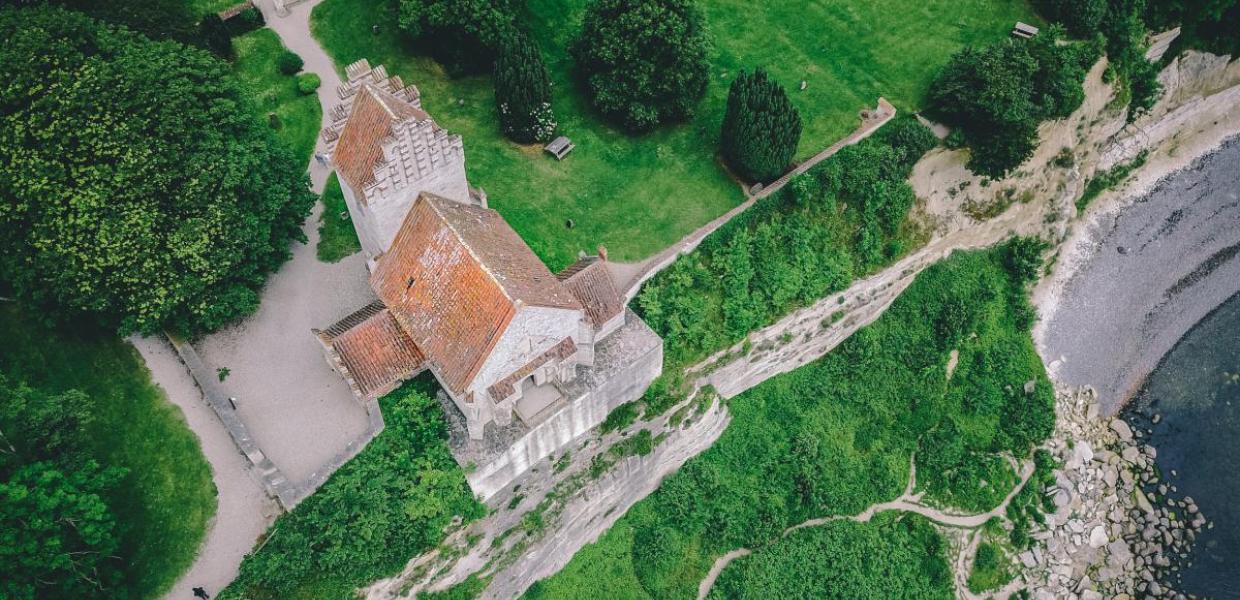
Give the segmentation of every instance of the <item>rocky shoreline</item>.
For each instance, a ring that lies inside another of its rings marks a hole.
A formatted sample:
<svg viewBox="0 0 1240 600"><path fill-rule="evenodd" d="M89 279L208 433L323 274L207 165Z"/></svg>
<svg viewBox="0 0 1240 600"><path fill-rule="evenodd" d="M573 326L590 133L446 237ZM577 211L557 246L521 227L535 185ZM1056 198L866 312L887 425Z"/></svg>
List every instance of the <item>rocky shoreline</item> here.
<svg viewBox="0 0 1240 600"><path fill-rule="evenodd" d="M1046 492L1053 496L1056 512L1046 515L1045 528L1032 536L1040 542L1037 547L1018 555L1035 598L1044 599L1123 600L1140 597L1185 599L1193 597L1172 591L1183 563L1191 559L1191 548L1200 530L1213 526L1190 498L1174 499L1175 486L1164 483L1155 465L1156 449L1142 442L1149 434L1148 429L1133 429L1125 420L1100 418L1097 395L1091 387L1061 389L1057 395L1058 422L1048 448L1062 464L1054 486Z"/></svg>

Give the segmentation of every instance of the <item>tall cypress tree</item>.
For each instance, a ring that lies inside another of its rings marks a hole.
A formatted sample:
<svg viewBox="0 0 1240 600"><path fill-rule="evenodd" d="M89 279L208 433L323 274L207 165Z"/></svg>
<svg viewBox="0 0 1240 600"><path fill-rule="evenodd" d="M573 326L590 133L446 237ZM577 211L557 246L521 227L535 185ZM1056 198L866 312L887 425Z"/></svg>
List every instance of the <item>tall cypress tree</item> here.
<svg viewBox="0 0 1240 600"><path fill-rule="evenodd" d="M742 177L751 181L769 181L782 175L791 163L801 135L801 122L798 111L792 105L783 87L769 78L764 70L758 68L752 73L741 72L731 86L722 129L722 152L730 166Z"/></svg>
<svg viewBox="0 0 1240 600"><path fill-rule="evenodd" d="M506 37L495 65L494 80L495 96L503 133L517 143L530 143L548 141L554 133L557 125L552 109L549 77L538 48L529 37L522 32L517 31Z"/></svg>

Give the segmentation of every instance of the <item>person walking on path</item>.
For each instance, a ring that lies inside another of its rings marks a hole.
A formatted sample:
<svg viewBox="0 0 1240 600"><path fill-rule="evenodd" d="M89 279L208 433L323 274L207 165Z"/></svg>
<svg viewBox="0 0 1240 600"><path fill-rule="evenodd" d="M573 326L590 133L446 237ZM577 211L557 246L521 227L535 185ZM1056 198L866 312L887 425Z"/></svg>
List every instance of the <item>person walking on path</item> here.
<svg viewBox="0 0 1240 600"><path fill-rule="evenodd" d="M210 597L203 587L193 587L192 590L193 594L196 599L205 600L209 600Z"/></svg>

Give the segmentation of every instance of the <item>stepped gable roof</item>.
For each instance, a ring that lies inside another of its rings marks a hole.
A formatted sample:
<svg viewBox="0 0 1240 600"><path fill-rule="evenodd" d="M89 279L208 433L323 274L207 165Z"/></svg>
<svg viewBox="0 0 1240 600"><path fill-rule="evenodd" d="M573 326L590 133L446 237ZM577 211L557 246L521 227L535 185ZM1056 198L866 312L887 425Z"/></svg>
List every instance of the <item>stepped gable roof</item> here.
<svg viewBox="0 0 1240 600"><path fill-rule="evenodd" d="M458 395L467 389L521 305L580 310L580 302L543 264L497 212L423 193L415 201L387 253L381 256L370 279L374 291L424 355L442 384Z"/></svg>
<svg viewBox="0 0 1240 600"><path fill-rule="evenodd" d="M322 342L334 351L333 361L359 396L368 399L377 398L393 390L402 382L423 371L426 359L381 301L375 301L342 319L324 331L315 331Z"/></svg>
<svg viewBox="0 0 1240 600"><path fill-rule="evenodd" d="M426 112L377 85L370 83L365 83L360 86L352 103L352 109L340 133L333 155L333 160L341 177L355 190L360 190L375 182L374 168L384 160L382 141L394 136L393 127L408 120L423 121L431 118Z"/></svg>
<svg viewBox="0 0 1240 600"><path fill-rule="evenodd" d="M596 328L622 312L625 306L611 276L606 269L606 261L599 257L587 257L579 260L556 275L584 307L587 314Z"/></svg>

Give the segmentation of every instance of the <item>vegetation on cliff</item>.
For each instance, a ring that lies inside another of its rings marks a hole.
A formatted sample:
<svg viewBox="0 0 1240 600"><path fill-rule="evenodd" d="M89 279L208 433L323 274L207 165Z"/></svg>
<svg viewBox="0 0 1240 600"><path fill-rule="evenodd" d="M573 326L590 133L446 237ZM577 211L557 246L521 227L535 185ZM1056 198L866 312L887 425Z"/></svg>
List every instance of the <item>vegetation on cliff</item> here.
<svg viewBox="0 0 1240 600"><path fill-rule="evenodd" d="M564 570L532 591L530 596L552 598L584 597L624 589L629 597L690 597L716 557L740 546L759 550L777 541L785 528L812 518L859 513L869 505L900 496L909 476L910 459L916 455L918 485L930 502L975 512L996 507L1018 479L1004 455L1026 458L1054 427L1053 392L1028 333L1035 317L1026 295L1029 270L1024 255L1038 245L1022 241L985 251L958 254L924 271L883 316L814 363L774 378L729 401L734 420L716 444L665 480L656 492L637 504L597 543L582 550ZM796 589L796 572L750 572L742 577L780 589ZM851 582L815 591L820 595L846 594ZM952 349L958 352L958 365L949 379L945 369ZM920 555L929 564L942 559L936 551Z"/></svg>
<svg viewBox="0 0 1240 600"><path fill-rule="evenodd" d="M668 373L742 339L749 331L767 325L795 308L809 304L848 285L854 279L889 263L916 243L917 231L906 225L906 217L915 200L911 188L905 181L914 163L937 142L931 132L909 116L888 124L871 138L848 147L791 182L782 192L766 197L707 238L696 251L685 256L644 285L634 305L649 325L664 338Z"/></svg>
<svg viewBox="0 0 1240 600"><path fill-rule="evenodd" d="M380 400L386 428L355 457L333 474L319 489L290 512L281 516L242 564L237 578L219 597L224 598L338 598L347 596L355 587L398 571L409 558L438 544L448 527L480 517L486 509L474 499L462 472L448 449L446 423L428 378L414 380Z"/></svg>

